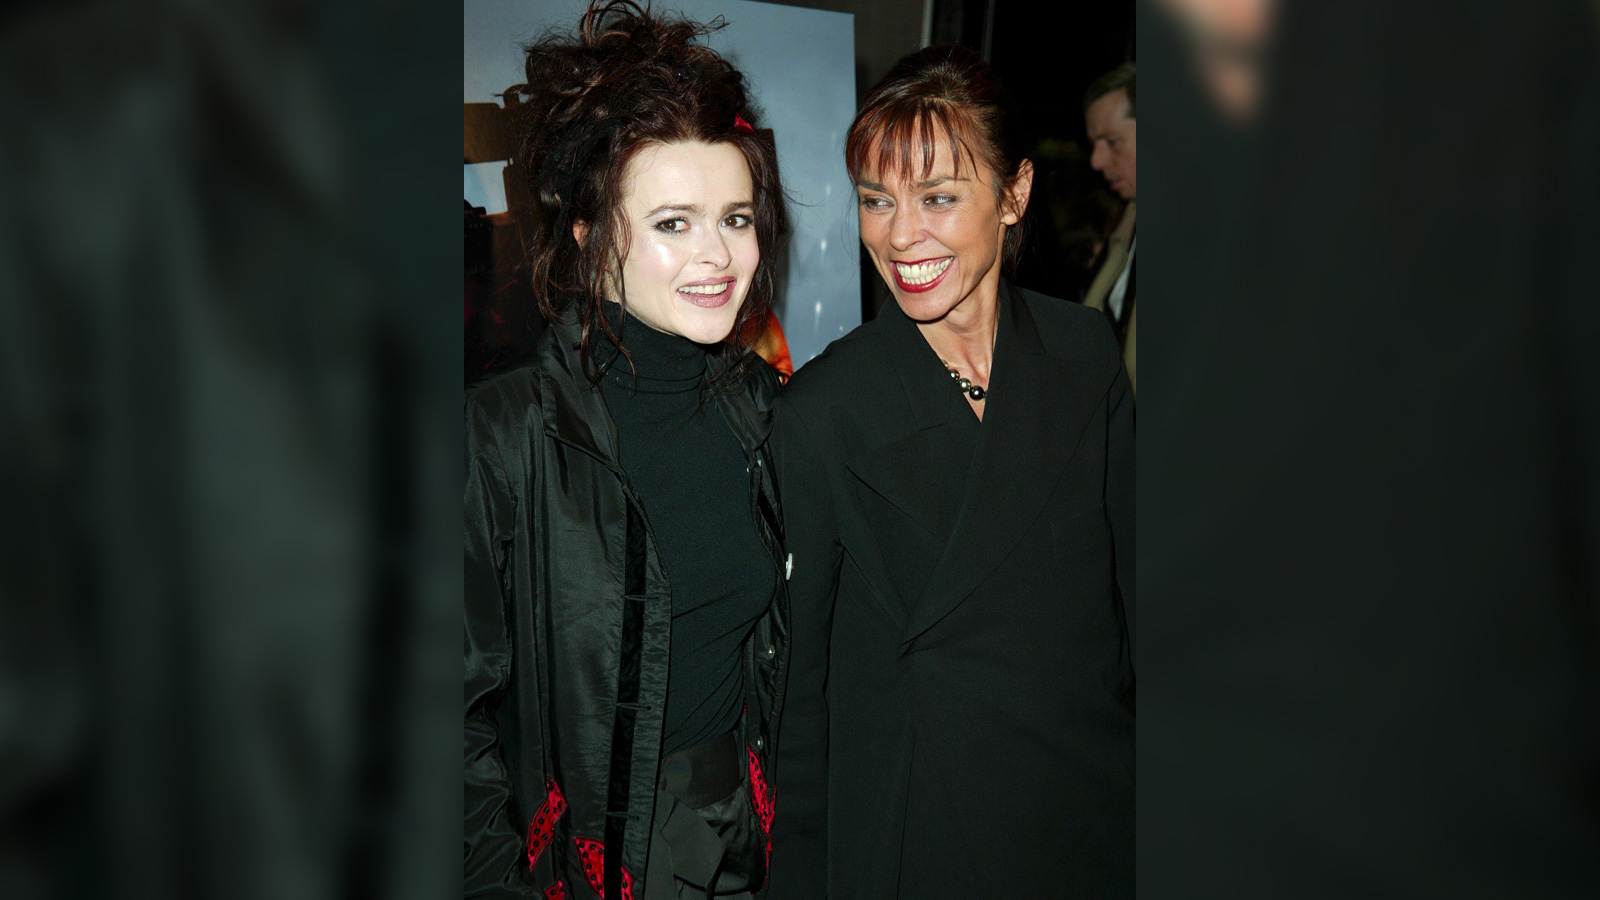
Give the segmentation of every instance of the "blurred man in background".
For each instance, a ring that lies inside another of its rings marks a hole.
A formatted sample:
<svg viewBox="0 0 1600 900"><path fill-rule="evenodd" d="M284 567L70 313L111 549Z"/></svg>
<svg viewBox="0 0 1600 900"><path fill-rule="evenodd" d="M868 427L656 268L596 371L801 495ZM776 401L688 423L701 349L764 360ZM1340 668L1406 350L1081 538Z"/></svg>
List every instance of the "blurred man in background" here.
<svg viewBox="0 0 1600 900"><path fill-rule="evenodd" d="M1136 92L1135 65L1128 61L1095 80L1085 92L1084 111L1087 134L1092 144L1091 166L1104 177L1112 190L1128 203L1118 225L1108 240L1095 276L1083 299L1085 304L1105 311L1113 324L1131 381L1136 386L1135 218L1136 184Z"/></svg>

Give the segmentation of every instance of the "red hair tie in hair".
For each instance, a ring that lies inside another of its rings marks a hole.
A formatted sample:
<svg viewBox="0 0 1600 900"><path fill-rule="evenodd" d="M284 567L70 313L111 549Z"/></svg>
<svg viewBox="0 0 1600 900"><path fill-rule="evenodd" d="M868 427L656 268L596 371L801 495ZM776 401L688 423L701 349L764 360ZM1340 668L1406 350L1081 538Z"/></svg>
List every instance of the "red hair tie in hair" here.
<svg viewBox="0 0 1600 900"><path fill-rule="evenodd" d="M740 115L736 114L734 126L738 129L754 133L755 129L750 123L743 119Z"/></svg>

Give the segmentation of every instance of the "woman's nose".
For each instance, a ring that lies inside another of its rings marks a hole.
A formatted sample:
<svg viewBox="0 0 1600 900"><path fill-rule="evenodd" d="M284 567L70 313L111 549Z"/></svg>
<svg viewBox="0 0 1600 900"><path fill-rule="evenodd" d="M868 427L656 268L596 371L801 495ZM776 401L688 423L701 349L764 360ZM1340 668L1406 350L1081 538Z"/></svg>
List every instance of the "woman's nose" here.
<svg viewBox="0 0 1600 900"><path fill-rule="evenodd" d="M922 230L921 217L914 212L897 209L892 215L889 237L890 246L897 250L904 250L914 245L920 238Z"/></svg>
<svg viewBox="0 0 1600 900"><path fill-rule="evenodd" d="M731 252L724 237L719 229L714 227L707 229L703 229L702 234L706 235L702 240L698 255L699 261L709 263L718 268L725 268L731 261Z"/></svg>

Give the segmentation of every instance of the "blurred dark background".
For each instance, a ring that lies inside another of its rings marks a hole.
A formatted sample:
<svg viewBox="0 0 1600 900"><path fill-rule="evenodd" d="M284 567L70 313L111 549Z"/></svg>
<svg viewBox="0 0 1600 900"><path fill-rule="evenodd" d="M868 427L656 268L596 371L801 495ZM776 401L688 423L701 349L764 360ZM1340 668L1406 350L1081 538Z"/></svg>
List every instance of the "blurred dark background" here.
<svg viewBox="0 0 1600 900"><path fill-rule="evenodd" d="M984 17L987 27L970 37L965 27L960 41L987 51L989 61L1014 97L1035 166L1035 189L1030 205L1029 242L1015 279L1021 285L1053 297L1077 301L1094 274L1091 268L1106 236L1120 219L1124 203L1089 166L1091 147L1086 135L1081 99L1088 84L1122 62L1135 61L1134 6L1132 0L1062 3L1045 10L1034 4L989 0L992 12Z"/></svg>
<svg viewBox="0 0 1600 900"><path fill-rule="evenodd" d="M1600 4L1585 0L1538 4L1169 0L1140 6L1140 232L1149 324L1141 330L1139 404L1139 894L1155 897L1594 897L1600 832L1600 308L1595 261L1600 222Z"/></svg>
<svg viewBox="0 0 1600 900"><path fill-rule="evenodd" d="M8 898L224 898L443 897L459 891L459 443L461 334L455 312L462 257L458 221L459 9L421 2L78 2L9 5L0 16L0 539L0 896Z"/></svg>

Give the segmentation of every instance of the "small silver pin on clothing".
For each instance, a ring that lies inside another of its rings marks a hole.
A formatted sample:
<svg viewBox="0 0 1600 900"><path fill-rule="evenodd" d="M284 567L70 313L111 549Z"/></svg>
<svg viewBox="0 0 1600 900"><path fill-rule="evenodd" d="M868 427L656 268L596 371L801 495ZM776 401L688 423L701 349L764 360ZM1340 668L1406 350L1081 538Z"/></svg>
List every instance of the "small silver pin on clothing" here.
<svg viewBox="0 0 1600 900"><path fill-rule="evenodd" d="M792 573L793 563L793 553L788 553L785 565L785 581L789 580Z"/></svg>

